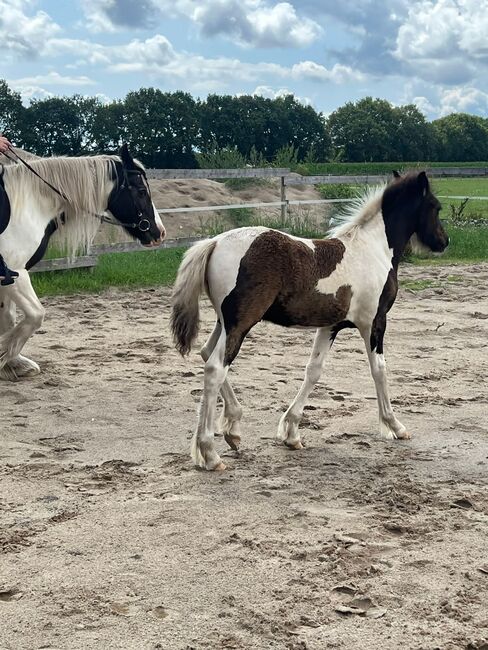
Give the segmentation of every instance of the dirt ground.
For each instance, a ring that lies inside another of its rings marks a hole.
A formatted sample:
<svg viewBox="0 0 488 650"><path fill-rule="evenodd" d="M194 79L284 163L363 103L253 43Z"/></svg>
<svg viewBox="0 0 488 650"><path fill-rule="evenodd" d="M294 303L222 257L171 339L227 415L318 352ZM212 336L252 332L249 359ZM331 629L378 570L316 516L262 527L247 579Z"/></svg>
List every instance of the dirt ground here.
<svg viewBox="0 0 488 650"><path fill-rule="evenodd" d="M202 362L195 351L187 361L177 357L168 334L169 288L45 299L47 314L43 330L30 341L27 352L42 365L43 373L34 379L0 386L2 417L0 451L0 649L10 649L269 649L321 650L325 648L354 649L479 650L488 648L488 426L487 409L488 265L461 268L403 268L404 280L432 279L435 286L416 292L403 288L391 315L386 345L392 398L399 417L415 435L411 441L391 442L378 439L374 390L360 339L355 332L340 333L322 380L311 398L302 427L307 448L294 453L272 441L280 416L300 385L313 334L260 323L248 339L230 375L244 407L242 452L223 452L229 471L211 474L192 468L188 451L202 385ZM210 308L204 306L202 340L213 320Z"/></svg>

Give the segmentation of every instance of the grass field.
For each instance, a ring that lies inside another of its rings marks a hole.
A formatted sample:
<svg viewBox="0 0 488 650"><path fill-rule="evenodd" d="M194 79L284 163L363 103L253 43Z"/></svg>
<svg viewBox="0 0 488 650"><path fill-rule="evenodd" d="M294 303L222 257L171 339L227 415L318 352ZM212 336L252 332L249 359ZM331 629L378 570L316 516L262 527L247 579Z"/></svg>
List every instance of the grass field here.
<svg viewBox="0 0 488 650"><path fill-rule="evenodd" d="M454 167L475 168L484 167L488 168L488 162L412 162L346 163L299 163L293 166L293 171L306 175L342 175L391 174L393 170L404 171L418 168L421 169L426 169L438 167Z"/></svg>
<svg viewBox="0 0 488 650"><path fill-rule="evenodd" d="M92 269L76 269L65 271L38 273L32 274L32 283L39 296L70 294L81 292L99 292L111 286L128 287L139 287L168 285L173 282L185 249L165 249L158 251L145 251L130 253L117 253L100 255L97 266Z"/></svg>

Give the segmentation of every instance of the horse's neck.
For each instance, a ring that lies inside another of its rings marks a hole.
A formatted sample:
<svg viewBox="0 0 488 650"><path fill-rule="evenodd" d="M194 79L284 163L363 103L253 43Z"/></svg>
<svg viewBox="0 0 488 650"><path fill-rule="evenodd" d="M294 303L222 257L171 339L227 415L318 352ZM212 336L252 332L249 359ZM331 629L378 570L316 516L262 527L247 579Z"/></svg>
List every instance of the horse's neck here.
<svg viewBox="0 0 488 650"><path fill-rule="evenodd" d="M55 192L40 194L35 182L32 182L25 174L24 170L16 165L14 165L5 170L4 179L4 184L9 200L11 208L11 215L14 221L16 217L22 219L23 215L31 215L36 217L46 224L55 217L59 215L62 210L63 201Z"/></svg>

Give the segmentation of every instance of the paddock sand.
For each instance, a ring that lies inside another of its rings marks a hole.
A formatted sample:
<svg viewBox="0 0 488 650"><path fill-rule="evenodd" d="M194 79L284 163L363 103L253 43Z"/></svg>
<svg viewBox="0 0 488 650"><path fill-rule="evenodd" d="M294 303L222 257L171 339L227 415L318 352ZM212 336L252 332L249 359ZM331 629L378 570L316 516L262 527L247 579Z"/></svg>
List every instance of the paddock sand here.
<svg viewBox="0 0 488 650"><path fill-rule="evenodd" d="M411 442L387 442L376 437L376 406L365 355L358 334L346 331L339 337L323 379L313 394L302 427L307 448L294 453L272 441L279 416L299 388L313 333L259 324L248 339L230 375L244 406L242 454L237 458L219 437L218 446L231 469L222 474L194 470L187 452L202 386L202 363L195 352L185 361L174 352L168 331L169 288L45 299L48 314L42 331L28 344L29 353L41 363L43 374L31 380L2 386L0 642L1 649L295 649L486 649L488 645L488 473L487 369L488 265L467 267L403 268L403 279L433 278L438 286L415 293L402 289L392 314L387 340L391 394L398 414L414 434ZM202 330L210 332L212 311L205 305Z"/></svg>

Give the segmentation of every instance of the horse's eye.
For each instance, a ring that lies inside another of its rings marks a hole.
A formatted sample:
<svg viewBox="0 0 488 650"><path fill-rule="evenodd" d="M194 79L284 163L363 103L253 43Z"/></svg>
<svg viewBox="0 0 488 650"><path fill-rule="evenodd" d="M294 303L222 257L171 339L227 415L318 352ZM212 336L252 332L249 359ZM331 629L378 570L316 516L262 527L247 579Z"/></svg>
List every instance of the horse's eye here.
<svg viewBox="0 0 488 650"><path fill-rule="evenodd" d="M144 188L139 188L138 191L138 195L141 197L143 197L147 195L147 190Z"/></svg>

